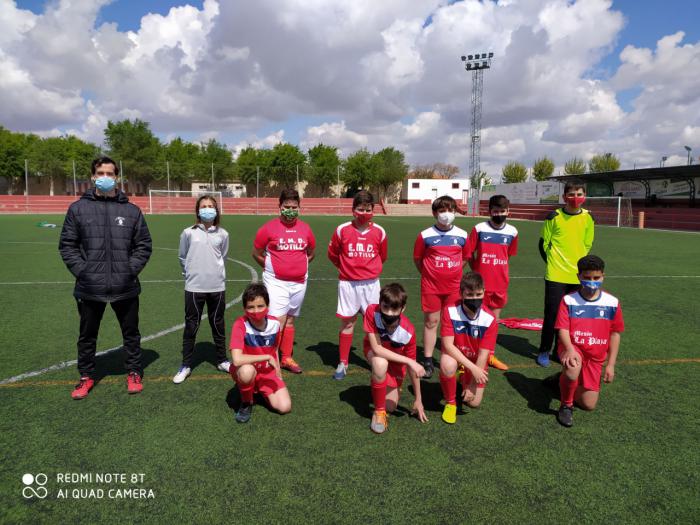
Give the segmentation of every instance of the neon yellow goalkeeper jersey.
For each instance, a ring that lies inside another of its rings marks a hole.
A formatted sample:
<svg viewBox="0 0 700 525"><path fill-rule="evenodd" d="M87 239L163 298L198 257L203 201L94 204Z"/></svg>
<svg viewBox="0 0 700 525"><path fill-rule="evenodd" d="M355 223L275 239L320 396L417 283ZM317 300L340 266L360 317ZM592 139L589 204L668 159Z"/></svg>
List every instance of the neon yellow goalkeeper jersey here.
<svg viewBox="0 0 700 525"><path fill-rule="evenodd" d="M577 277L577 263L580 258L588 254L593 243L594 237L594 220L588 210L583 209L578 213L573 215L565 212L563 207L550 213L546 218L543 225L541 236L543 240L543 248L547 257L545 280L563 283L577 284L579 281Z"/></svg>

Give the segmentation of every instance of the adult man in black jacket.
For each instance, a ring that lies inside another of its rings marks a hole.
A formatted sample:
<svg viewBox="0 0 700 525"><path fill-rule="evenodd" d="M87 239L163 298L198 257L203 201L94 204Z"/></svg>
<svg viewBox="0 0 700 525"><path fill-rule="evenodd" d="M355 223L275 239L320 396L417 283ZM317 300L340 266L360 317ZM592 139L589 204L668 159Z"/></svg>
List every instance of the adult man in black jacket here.
<svg viewBox="0 0 700 525"><path fill-rule="evenodd" d="M106 156L92 161L91 172L95 187L86 191L81 198L70 206L65 218L59 244L59 250L65 264L76 279L74 291L80 317L80 333L78 341L78 368L81 378L72 393L73 399L81 399L87 396L94 384L96 342L100 324L107 304L111 304L121 327L129 394L137 393L142 390L143 365L138 324L140 284L137 276L145 266L152 252L152 243L149 231L140 209L129 202L127 196L116 188L116 181L119 171L114 161Z"/></svg>

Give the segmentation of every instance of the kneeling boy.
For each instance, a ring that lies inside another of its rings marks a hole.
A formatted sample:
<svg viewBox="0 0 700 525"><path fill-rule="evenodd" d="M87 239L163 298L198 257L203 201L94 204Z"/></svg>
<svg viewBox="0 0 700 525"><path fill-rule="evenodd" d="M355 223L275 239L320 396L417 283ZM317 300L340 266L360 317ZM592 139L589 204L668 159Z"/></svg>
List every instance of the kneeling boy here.
<svg viewBox="0 0 700 525"><path fill-rule="evenodd" d="M608 361L603 378L605 383L613 382L620 341L620 333L624 331L624 324L621 306L618 299L601 289L604 278L604 260L594 255L586 255L577 262L578 276L581 286L580 290L565 296L561 301L556 321L555 328L559 330L558 337L559 341L558 352L563 369L560 379L561 404L557 417L558 422L567 428L573 426L573 407L574 401L585 410L593 410L596 406L599 396L602 368L607 356Z"/></svg>
<svg viewBox="0 0 700 525"><path fill-rule="evenodd" d="M245 423L251 419L254 393L260 393L266 398L271 408L283 415L291 411L291 399L287 388L281 377L277 348L280 335L280 322L268 314L269 296L265 286L260 283L252 283L245 289L242 298L245 314L237 319L233 325L230 343L232 362L230 372L240 391L242 403L236 415L236 422Z"/></svg>
<svg viewBox="0 0 700 525"><path fill-rule="evenodd" d="M407 300L407 295L403 287L397 283L392 283L380 288L379 304L369 305L364 316L364 329L366 333L364 341L364 353L372 368L371 388L375 408L370 427L373 432L380 434L388 428L387 412L392 413L398 405L401 387L407 367L415 395L412 411L422 423L428 421L422 405L420 379L425 373L425 368L416 362L416 341L415 330L412 324L403 314Z"/></svg>
<svg viewBox="0 0 700 525"><path fill-rule="evenodd" d="M442 416L443 421L452 424L456 422L456 378L457 370L460 365L464 368L463 384L465 388L463 398L469 407L475 408L479 406L483 398L484 389L488 380L488 359L496 344L498 325L494 316L487 307L482 306L484 295L484 286L482 276L474 271L464 275L460 283L461 300L442 310L441 335L442 348L440 364L440 382L446 404Z"/></svg>

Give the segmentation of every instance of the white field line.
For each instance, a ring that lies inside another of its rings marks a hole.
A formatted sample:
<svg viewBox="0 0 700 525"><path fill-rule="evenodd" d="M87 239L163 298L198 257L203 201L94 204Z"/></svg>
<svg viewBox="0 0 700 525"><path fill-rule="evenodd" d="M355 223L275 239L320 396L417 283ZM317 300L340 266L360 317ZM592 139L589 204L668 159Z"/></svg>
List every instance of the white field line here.
<svg viewBox="0 0 700 525"><path fill-rule="evenodd" d="M77 365L77 360L67 360L41 369L20 374L0 381L0 385L14 383L32 377L38 376L48 372L60 370ZM141 338L141 344L183 329L185 324L181 323ZM227 260L240 264L250 272L251 279L244 282L254 282L258 280L258 275L256 270L251 266L246 263L235 259L227 258ZM96 357L106 355L121 349L123 345L119 345L96 353ZM227 309L241 301L242 297L242 293L224 306ZM202 320L206 319L209 314L203 314ZM175 249L163 248L158 249L171 250L175 251Z"/></svg>

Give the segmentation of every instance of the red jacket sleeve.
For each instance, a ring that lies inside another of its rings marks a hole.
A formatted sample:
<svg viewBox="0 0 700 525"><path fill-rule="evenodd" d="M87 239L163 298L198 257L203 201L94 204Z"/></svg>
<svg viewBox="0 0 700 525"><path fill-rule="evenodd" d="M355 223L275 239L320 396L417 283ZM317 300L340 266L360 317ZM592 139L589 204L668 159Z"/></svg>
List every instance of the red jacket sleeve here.
<svg viewBox="0 0 700 525"><path fill-rule="evenodd" d="M327 255L329 259L335 267L339 267L340 261L340 249L341 251L340 239L336 229L333 233L331 239L329 243Z"/></svg>
<svg viewBox="0 0 700 525"><path fill-rule="evenodd" d="M257 232L254 241L254 249L262 249L266 248L269 240L268 230L267 225L263 225Z"/></svg>
<svg viewBox="0 0 700 525"><path fill-rule="evenodd" d="M363 326L365 333L377 333L377 329L374 320L374 314L376 310L377 306L375 305L369 305L363 317Z"/></svg>
<svg viewBox="0 0 700 525"><path fill-rule="evenodd" d="M414 244L413 257L415 259L423 259L425 250L425 244L422 235L419 234Z"/></svg>
<svg viewBox="0 0 700 525"><path fill-rule="evenodd" d="M409 342L406 346L405 351L405 356L412 360L416 360L417 355L417 351L416 336L414 332Z"/></svg>
<svg viewBox="0 0 700 525"><path fill-rule="evenodd" d="M474 252L477 248L477 245L479 237L476 228L472 228L472 229L468 236L466 241L465 246L463 253L463 257L467 260L471 260L473 256Z"/></svg>
<svg viewBox="0 0 700 525"><path fill-rule="evenodd" d="M555 324L555 329L561 329L570 330L570 321L568 307L566 303L564 298L562 298L559 308Z"/></svg>
<svg viewBox="0 0 700 525"><path fill-rule="evenodd" d="M229 348L232 350L235 349L244 349L244 344L245 328L243 319L239 317L234 323L232 329Z"/></svg>
<svg viewBox="0 0 700 525"><path fill-rule="evenodd" d="M386 262L386 261L388 257L388 245L387 236L385 232L384 231L383 236L383 237L380 242L380 256L382 263Z"/></svg>
<svg viewBox="0 0 700 525"><path fill-rule="evenodd" d="M621 305L619 302L617 307L616 312L611 325L611 332L624 332L624 323Z"/></svg>
<svg viewBox="0 0 700 525"><path fill-rule="evenodd" d="M315 237L311 229L307 224L308 232L307 236L308 248L306 249L313 250L314 250L316 246L316 242Z"/></svg>
<svg viewBox="0 0 700 525"><path fill-rule="evenodd" d="M518 235L516 235L513 239L509 247L508 253L509 257L511 257L517 255L518 239Z"/></svg>
<svg viewBox="0 0 700 525"><path fill-rule="evenodd" d="M451 319L450 320L448 307L444 307L441 314L440 329L440 336L455 336L454 330Z"/></svg>
<svg viewBox="0 0 700 525"><path fill-rule="evenodd" d="M494 319L490 325L487 329L480 345L480 349L486 349L490 351L494 350L496 345L498 328L498 324L494 317Z"/></svg>

